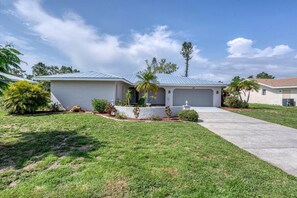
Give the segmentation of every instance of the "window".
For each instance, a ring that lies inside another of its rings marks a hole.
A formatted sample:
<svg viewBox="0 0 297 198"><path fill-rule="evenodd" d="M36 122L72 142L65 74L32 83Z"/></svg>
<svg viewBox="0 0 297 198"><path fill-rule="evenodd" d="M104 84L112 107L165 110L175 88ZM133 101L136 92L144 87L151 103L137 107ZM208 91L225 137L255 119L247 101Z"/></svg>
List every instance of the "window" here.
<svg viewBox="0 0 297 198"><path fill-rule="evenodd" d="M262 89L262 95L266 95L266 89Z"/></svg>

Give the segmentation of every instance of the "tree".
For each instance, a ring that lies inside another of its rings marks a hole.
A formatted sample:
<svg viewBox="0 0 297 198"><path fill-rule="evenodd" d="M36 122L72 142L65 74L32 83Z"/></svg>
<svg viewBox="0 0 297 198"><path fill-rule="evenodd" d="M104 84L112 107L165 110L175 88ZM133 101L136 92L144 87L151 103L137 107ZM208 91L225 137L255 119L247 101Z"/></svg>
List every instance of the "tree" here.
<svg viewBox="0 0 297 198"><path fill-rule="evenodd" d="M157 73L161 73L170 74L176 71L178 68L176 64L170 62L166 62L166 59L162 58L159 63L155 57L154 56L150 64L147 59L146 62L145 60L147 67L151 67L153 70L153 72Z"/></svg>
<svg viewBox="0 0 297 198"><path fill-rule="evenodd" d="M32 72L33 76L29 75L27 75L28 80L29 79L34 77L35 76L42 76L60 74L71 73L80 72L79 70L75 69L71 68L73 67L61 66L60 68L57 66L48 66L41 62L39 62L32 67ZM40 82L45 90L50 91L50 83L46 81L40 81Z"/></svg>
<svg viewBox="0 0 297 198"><path fill-rule="evenodd" d="M246 97L246 92L248 92L247 101L246 99L247 104L249 102L250 94L251 91L255 91L258 92L260 88L259 84L254 80L243 80L242 82L241 80L240 87L241 91L243 92Z"/></svg>
<svg viewBox="0 0 297 198"><path fill-rule="evenodd" d="M245 102L248 102L250 97L250 92L253 91L259 91L259 85L256 81L242 78L238 76L235 76L232 80L228 87L227 86L227 91L229 91L231 95L238 96L242 102L243 100L241 94L242 92L246 97L246 94L248 94L247 99Z"/></svg>
<svg viewBox="0 0 297 198"><path fill-rule="evenodd" d="M19 57L21 54L22 56L21 52L20 52L13 47L13 45L9 44L8 44L4 46L0 45L0 72L6 73L9 74L15 69L17 69L21 70L20 63L23 62ZM10 81L2 75L0 75L0 94L2 94L2 90L4 90L7 86L7 85L6 81Z"/></svg>
<svg viewBox="0 0 297 198"><path fill-rule="evenodd" d="M269 79L273 79L276 77L272 75L269 75L269 74L265 72L262 72L258 74L257 73L256 78Z"/></svg>
<svg viewBox="0 0 297 198"><path fill-rule="evenodd" d="M144 71L140 71L137 75L138 79L139 79L136 84L136 89L138 92L142 92L144 93L146 97L146 101L148 102L149 96L149 92L157 93L158 91L158 86L159 82L157 81L157 77L155 73L149 65Z"/></svg>
<svg viewBox="0 0 297 198"><path fill-rule="evenodd" d="M186 67L185 72L185 77L188 77L189 64L189 60L193 57L191 56L193 52L193 47L191 42L185 42L182 44L182 48L180 52L183 57L185 60Z"/></svg>

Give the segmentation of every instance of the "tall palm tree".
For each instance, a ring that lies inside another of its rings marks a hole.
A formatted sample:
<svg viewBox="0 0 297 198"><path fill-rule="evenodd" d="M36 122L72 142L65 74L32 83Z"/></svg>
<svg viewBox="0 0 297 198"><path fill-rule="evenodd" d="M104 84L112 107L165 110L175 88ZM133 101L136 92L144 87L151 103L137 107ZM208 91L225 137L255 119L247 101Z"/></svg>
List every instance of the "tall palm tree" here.
<svg viewBox="0 0 297 198"><path fill-rule="evenodd" d="M247 101L246 100L247 104L249 102L250 94L251 91L255 91L258 92L260 88L259 84L254 80L252 80L248 79L250 80L245 80L241 81L240 86L240 88L246 97L246 92L248 92Z"/></svg>
<svg viewBox="0 0 297 198"><path fill-rule="evenodd" d="M14 47L10 44L8 44L4 46L0 45L0 72L6 73L9 74L13 69L17 69L20 70L20 63L23 61L17 56L22 55L18 50L14 49ZM0 94L3 92L1 91L7 87L7 83L6 82L10 80L4 77L4 76L0 74Z"/></svg>
<svg viewBox="0 0 297 198"><path fill-rule="evenodd" d="M137 81L136 85L136 89L138 92L142 92L145 94L146 98L146 102L148 102L149 96L149 92L157 93L158 91L158 87L159 81L158 83L157 77L155 73L156 72L153 72L151 67L149 65L145 70L138 73L137 76L139 80Z"/></svg>

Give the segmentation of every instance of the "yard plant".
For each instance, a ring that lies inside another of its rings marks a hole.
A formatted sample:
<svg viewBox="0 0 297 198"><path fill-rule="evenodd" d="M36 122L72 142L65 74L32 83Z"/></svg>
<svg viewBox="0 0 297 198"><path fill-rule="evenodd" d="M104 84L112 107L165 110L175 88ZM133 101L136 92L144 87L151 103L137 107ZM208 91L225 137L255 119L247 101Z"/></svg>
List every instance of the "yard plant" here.
<svg viewBox="0 0 297 198"><path fill-rule="evenodd" d="M107 105L108 105L108 101L104 99L94 99L93 98L92 103L94 110L99 112L100 113L104 113Z"/></svg>
<svg viewBox="0 0 297 198"><path fill-rule="evenodd" d="M5 110L12 114L21 114L32 113L36 112L40 108L48 106L49 100L49 93L43 90L39 85L33 84L27 81L18 81L18 82L10 84L8 88L4 91L2 105Z"/></svg>
<svg viewBox="0 0 297 198"><path fill-rule="evenodd" d="M183 110L178 113L178 117L182 120L186 121L197 122L199 117L198 113L194 110Z"/></svg>

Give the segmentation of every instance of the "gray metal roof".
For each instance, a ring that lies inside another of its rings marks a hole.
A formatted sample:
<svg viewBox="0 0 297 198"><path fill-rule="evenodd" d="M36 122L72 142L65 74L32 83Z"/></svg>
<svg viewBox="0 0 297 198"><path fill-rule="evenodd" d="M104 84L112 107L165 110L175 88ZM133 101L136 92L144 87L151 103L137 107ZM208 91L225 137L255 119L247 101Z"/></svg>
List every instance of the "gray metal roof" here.
<svg viewBox="0 0 297 198"><path fill-rule="evenodd" d="M59 74L54 75L40 76L36 77L36 79L42 79L40 78L49 79L61 79L70 78L68 79L75 78L84 78L97 79L121 79L121 77L115 75L102 73L93 71L90 71L86 72L79 72L75 73Z"/></svg>
<svg viewBox="0 0 297 198"><path fill-rule="evenodd" d="M166 85L170 86L174 85L187 86L208 86L212 85L219 86L224 86L226 85L221 82L219 82L204 80L193 78L185 77L181 76L177 76L169 74L157 74L157 79L161 86L162 85ZM127 74L129 75L125 75L122 77L134 84L136 84L138 80L138 79L136 74Z"/></svg>
<svg viewBox="0 0 297 198"><path fill-rule="evenodd" d="M6 77L6 78L11 80L11 81L15 82L19 81L24 80L28 81L32 83L37 83L31 80L26 79L16 76L8 74L1 72L0 71L0 75ZM2 80L0 81L5 81L3 80Z"/></svg>
<svg viewBox="0 0 297 198"><path fill-rule="evenodd" d="M60 74L48 76L39 76L34 79L39 80L99 80L97 81L104 80L116 80L123 81L132 85L137 83L138 80L136 72L135 74L122 75L124 76L119 76L92 71L87 72L72 73L66 74ZM165 85L170 86L224 86L226 85L220 82L210 81L198 79L172 75L170 74L157 74L157 77L159 84L165 86Z"/></svg>

